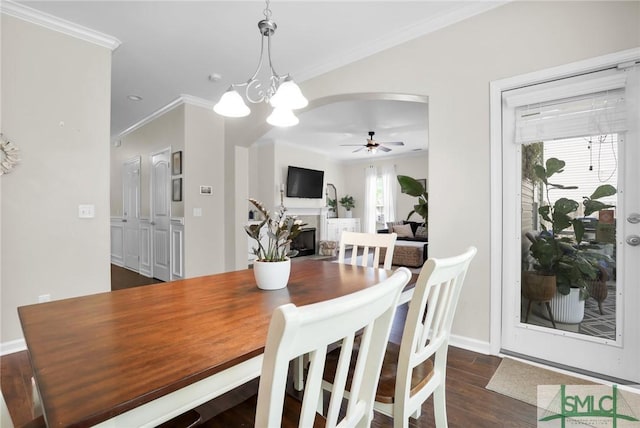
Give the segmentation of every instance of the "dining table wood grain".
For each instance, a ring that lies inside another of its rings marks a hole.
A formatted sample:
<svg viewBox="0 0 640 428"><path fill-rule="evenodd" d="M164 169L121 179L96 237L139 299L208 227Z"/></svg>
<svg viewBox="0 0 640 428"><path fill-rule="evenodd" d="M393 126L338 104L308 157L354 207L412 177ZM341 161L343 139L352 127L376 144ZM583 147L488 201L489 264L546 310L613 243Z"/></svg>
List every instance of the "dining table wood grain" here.
<svg viewBox="0 0 640 428"><path fill-rule="evenodd" d="M96 425L185 387L229 369L263 353L271 314L276 307L288 303L301 306L338 297L367 288L389 277L393 272L375 268L367 268L316 260L292 261L288 287L279 290L267 291L258 289L251 269L235 271L19 307L19 315L47 425L51 427L80 427Z"/></svg>

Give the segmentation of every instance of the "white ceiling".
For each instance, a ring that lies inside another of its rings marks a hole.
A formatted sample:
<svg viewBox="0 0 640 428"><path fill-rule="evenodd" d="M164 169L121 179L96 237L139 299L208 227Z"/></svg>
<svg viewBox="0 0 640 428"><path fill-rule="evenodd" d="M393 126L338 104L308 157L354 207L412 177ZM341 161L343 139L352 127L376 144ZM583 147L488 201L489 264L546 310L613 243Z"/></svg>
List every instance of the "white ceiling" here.
<svg viewBox="0 0 640 428"><path fill-rule="evenodd" d="M254 71L259 56L260 40L257 22L263 18L264 2L241 1L18 1L23 5L116 38L122 43L112 55L112 137L119 135L182 95L188 95L215 103L230 84L246 81ZM495 7L504 2L466 1L276 1L271 2L272 18L279 26L272 40L272 58L276 71L281 74L290 73L298 83L364 57ZM333 143L344 144L364 143L370 130L375 131L377 141L405 141L407 151L421 146L426 150L426 114L420 117L426 106L420 104L370 100L325 106L303 113L298 127L287 130L286 139L293 144ZM283 137L284 131L273 130L265 138ZM207 78L212 72L222 75L221 81L213 82ZM339 158L348 158L349 148L343 148L345 152L332 153ZM136 102L126 99L131 94L141 96L144 100ZM416 123L407 123L406 117L414 118ZM313 144L319 151L323 144Z"/></svg>

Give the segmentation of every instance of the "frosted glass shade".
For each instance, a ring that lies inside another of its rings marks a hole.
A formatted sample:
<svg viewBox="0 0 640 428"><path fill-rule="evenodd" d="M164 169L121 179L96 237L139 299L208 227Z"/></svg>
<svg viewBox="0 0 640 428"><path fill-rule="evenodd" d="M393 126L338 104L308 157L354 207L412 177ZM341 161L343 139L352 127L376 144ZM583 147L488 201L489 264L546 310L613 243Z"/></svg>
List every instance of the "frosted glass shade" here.
<svg viewBox="0 0 640 428"><path fill-rule="evenodd" d="M273 126L282 127L287 127L297 125L299 122L299 120L293 113L290 109L280 107L276 107L267 119L267 123Z"/></svg>
<svg viewBox="0 0 640 428"><path fill-rule="evenodd" d="M214 106L213 110L220 115L227 117L244 117L250 114L250 110L247 106L239 93L231 88L223 94L218 103Z"/></svg>
<svg viewBox="0 0 640 428"><path fill-rule="evenodd" d="M303 95L297 84L288 77L278 88L276 92L270 100L271 105L276 108L285 108L291 110L303 108L308 105L308 100Z"/></svg>

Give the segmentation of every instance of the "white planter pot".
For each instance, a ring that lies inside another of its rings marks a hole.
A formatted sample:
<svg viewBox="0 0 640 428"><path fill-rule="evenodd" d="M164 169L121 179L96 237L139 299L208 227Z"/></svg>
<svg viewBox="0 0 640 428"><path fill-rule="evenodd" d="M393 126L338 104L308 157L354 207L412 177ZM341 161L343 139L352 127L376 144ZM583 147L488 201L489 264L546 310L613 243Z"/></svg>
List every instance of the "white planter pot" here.
<svg viewBox="0 0 640 428"><path fill-rule="evenodd" d="M352 218L352 211L350 210L346 210L345 213L345 218Z"/></svg>
<svg viewBox="0 0 640 428"><path fill-rule="evenodd" d="M563 295L557 292L550 302L551 309L554 318L556 322L568 324L577 324L583 321L584 315L585 300L580 300L580 290L577 288L572 288L569 295Z"/></svg>
<svg viewBox="0 0 640 428"><path fill-rule="evenodd" d="M253 265L254 275L258 288L265 290L274 290L283 288L287 286L288 281L290 274L291 261L289 259L279 262L272 262L254 261Z"/></svg>

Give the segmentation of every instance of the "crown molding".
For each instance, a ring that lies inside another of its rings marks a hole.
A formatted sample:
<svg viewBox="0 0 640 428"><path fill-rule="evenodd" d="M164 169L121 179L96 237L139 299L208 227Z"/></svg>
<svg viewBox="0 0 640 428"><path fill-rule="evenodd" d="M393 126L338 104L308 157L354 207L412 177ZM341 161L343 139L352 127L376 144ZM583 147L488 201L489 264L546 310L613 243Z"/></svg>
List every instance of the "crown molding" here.
<svg viewBox="0 0 640 428"><path fill-rule="evenodd" d="M113 52L122 44L117 38L68 21L15 2L11 0L2 0L0 3L0 12L7 15L68 35L109 49Z"/></svg>
<svg viewBox="0 0 640 428"><path fill-rule="evenodd" d="M181 94L179 98L184 102L182 103L213 110L215 102L186 94Z"/></svg>
<svg viewBox="0 0 640 428"><path fill-rule="evenodd" d="M160 108L136 123L122 131L113 138L114 141L119 139L136 130L174 109L182 105L187 104L212 110L215 103L209 100L204 99L186 94L182 94L171 102Z"/></svg>

